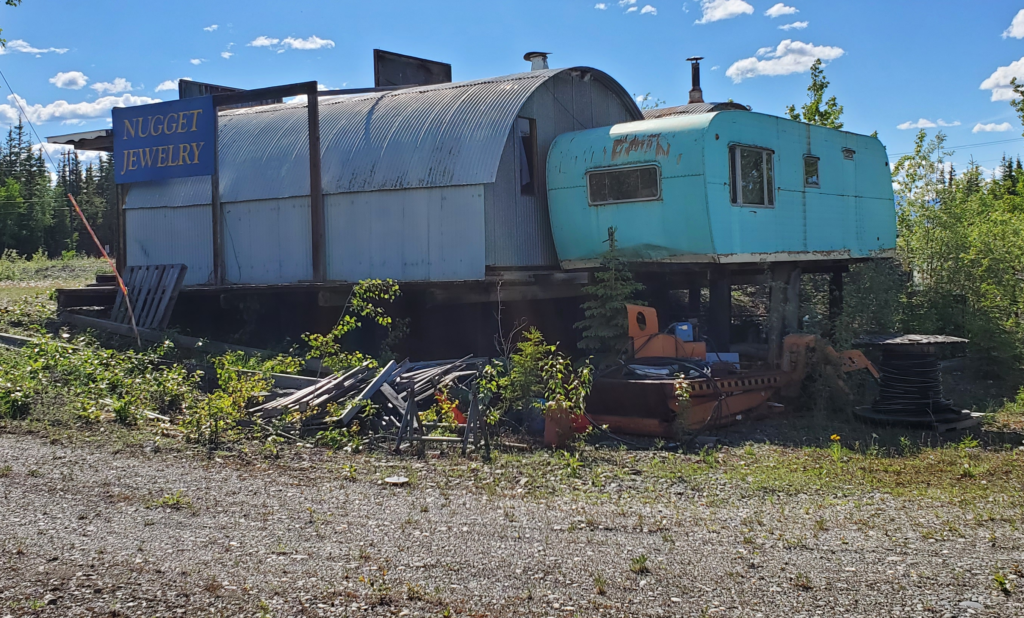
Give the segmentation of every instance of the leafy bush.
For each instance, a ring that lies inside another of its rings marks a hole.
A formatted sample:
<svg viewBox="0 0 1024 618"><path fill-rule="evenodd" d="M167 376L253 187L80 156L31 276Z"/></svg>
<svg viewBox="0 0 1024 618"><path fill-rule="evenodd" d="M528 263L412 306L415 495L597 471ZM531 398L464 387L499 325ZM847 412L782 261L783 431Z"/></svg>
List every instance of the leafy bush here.
<svg viewBox="0 0 1024 618"><path fill-rule="evenodd" d="M243 373L231 365L232 356L223 356L214 359L219 388L187 412L181 426L185 433L187 440L212 448L218 445L226 438L236 437L241 431L239 423L246 415L246 411L250 404L257 404L262 401L262 393L268 392L273 382L266 376Z"/></svg>
<svg viewBox="0 0 1024 618"><path fill-rule="evenodd" d="M369 361L372 367L378 366L376 360L359 351L345 349L342 342L345 336L363 325L362 319L366 319L388 330L389 336L382 351L384 356L389 354L388 346L393 344L398 335L405 334L406 322L392 319L380 304L393 302L399 297L400 291L397 283L390 279L381 280L374 279L361 281L354 285L338 322L328 334L307 333L303 337L310 347L310 358L319 358L332 371L341 372Z"/></svg>
<svg viewBox="0 0 1024 618"><path fill-rule="evenodd" d="M523 335L507 364L499 360L486 367L480 380L481 397L489 422L495 423L511 411L520 410L529 405L539 406L542 399L547 401L548 409L561 409L572 415L582 414L592 381L592 368L586 361L577 369L573 368L570 359L558 351L556 346L547 344L541 332L535 328L529 328Z"/></svg>

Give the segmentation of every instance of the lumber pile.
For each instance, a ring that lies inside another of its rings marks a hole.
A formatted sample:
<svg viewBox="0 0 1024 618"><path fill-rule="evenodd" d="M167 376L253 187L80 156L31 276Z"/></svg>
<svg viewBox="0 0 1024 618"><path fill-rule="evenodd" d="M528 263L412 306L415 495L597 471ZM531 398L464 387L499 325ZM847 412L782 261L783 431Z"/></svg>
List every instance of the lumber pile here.
<svg viewBox="0 0 1024 618"><path fill-rule="evenodd" d="M253 420L265 424L277 422L283 434L307 437L329 429L350 427L358 418L360 428L396 440L396 450L406 441L438 441L461 442L464 450L481 438L480 423L482 419L475 397L475 383L487 362L486 358L465 357L457 360L390 363L378 370L371 370L368 362L342 374L336 374L318 381L309 387L279 396L250 410ZM419 411L430 407L442 389L452 389L471 394L465 421L449 428L462 433L461 437L442 438L428 435L434 427L421 421Z"/></svg>

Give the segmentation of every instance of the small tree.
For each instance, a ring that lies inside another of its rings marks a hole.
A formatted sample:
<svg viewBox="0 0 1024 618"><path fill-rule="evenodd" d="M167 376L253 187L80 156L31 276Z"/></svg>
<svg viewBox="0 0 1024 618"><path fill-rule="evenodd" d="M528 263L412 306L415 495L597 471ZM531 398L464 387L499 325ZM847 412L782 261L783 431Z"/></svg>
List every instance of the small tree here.
<svg viewBox="0 0 1024 618"><path fill-rule="evenodd" d="M807 89L810 101L801 107L801 112L797 112L796 108L793 104L786 109L789 119L835 129L842 129L844 125L840 120L844 107L838 104L835 95L825 100L825 92L830 83L825 76L820 59L816 59L811 68L811 83Z"/></svg>
<svg viewBox="0 0 1024 618"><path fill-rule="evenodd" d="M594 274L595 283L585 286L584 291L590 298L582 306L585 312L585 319L575 324L575 328L582 330L583 335L578 347L603 356L615 356L627 342L628 328L625 304L644 304L635 299L635 294L644 289L643 285L634 280L625 260L619 255L615 238L615 228L608 228L608 249L601 258L601 269Z"/></svg>

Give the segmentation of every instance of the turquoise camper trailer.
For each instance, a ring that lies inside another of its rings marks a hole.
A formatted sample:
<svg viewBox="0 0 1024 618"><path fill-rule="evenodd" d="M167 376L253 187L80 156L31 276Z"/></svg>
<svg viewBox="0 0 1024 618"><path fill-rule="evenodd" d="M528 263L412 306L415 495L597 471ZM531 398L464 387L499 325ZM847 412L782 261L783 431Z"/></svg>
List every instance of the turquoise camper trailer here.
<svg viewBox="0 0 1024 618"><path fill-rule="evenodd" d="M893 256L896 242L896 216L889 163L884 146L875 138L754 112L740 103L705 103L700 88L698 58L692 58L693 84L688 105L646 111L645 119L562 134L553 141L547 159L547 196L553 242L561 268L570 271L594 268L607 250L612 229L621 256L627 259L647 287L650 302L664 315L701 320L717 352L728 351L733 340L731 285L772 282L768 332L746 340L768 342L767 358L775 358L783 333L798 330L799 286L803 273L830 274L829 315L834 319L841 309L843 275L854 262ZM687 289L686 310L672 312L671 292ZM702 310L702 288L708 291L706 310Z"/></svg>
<svg viewBox="0 0 1024 618"><path fill-rule="evenodd" d="M593 267L607 248L608 228L615 228L618 248L630 262L745 265L778 262L821 262L831 264L891 255L895 247L895 211L889 164L885 149L877 138L812 125L749 111L720 111L649 119L563 134L553 142L547 160L548 200L554 244L561 266L566 269Z"/></svg>

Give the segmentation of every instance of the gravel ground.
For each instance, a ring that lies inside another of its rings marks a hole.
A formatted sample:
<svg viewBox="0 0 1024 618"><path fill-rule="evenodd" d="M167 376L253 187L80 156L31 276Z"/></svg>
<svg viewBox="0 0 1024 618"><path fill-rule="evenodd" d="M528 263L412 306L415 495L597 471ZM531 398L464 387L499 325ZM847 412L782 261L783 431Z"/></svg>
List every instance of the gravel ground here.
<svg viewBox="0 0 1024 618"><path fill-rule="evenodd" d="M119 449L112 441L48 441L38 435L0 435L0 615L61 616L757 616L1024 616L1024 589L1005 596L995 589L993 573L1003 571L1011 586L1023 581L1024 539L1014 520L983 519L952 505L873 494L843 498L817 495L736 497L728 485L694 487L670 478L610 485L602 495L549 497L522 489L491 491L457 472L470 464L457 459L402 460L414 480L401 488L382 483L390 459L298 449L273 462L227 457L213 459L156 449ZM648 572L633 573L630 561L646 555Z"/></svg>

